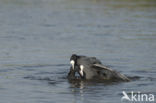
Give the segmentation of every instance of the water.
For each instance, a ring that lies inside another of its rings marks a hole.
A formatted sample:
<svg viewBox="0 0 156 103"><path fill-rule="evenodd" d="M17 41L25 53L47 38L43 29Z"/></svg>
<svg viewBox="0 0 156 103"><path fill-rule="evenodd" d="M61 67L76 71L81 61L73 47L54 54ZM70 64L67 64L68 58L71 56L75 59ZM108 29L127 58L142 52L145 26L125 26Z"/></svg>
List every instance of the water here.
<svg viewBox="0 0 156 103"><path fill-rule="evenodd" d="M96 103L94 102L102 103L120 103L123 90L127 92L134 91L140 91L144 93L152 93L156 95L156 26L156 4L155 0L134 0L136 1L128 0L0 0L0 103ZM70 66L69 63L69 58L73 53L90 56L94 56L98 58L106 65L131 77L136 76L140 77L139 79L126 83L113 83L109 84L101 83L92 83L80 82L70 83L66 78Z"/></svg>

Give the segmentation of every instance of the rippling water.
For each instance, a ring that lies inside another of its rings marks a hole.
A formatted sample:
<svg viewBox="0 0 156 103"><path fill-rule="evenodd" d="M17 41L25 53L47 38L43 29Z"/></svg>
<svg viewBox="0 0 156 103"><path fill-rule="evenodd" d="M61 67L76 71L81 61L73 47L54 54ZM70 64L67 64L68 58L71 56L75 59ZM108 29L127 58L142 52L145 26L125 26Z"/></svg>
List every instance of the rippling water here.
<svg viewBox="0 0 156 103"><path fill-rule="evenodd" d="M96 103L94 102L102 103L121 103L122 91L140 91L144 93L152 93L156 95L156 19L156 4L155 0L80 0L0 0L0 103ZM106 65L131 77L136 76L140 78L127 83L112 83L108 84L102 83L96 83L76 82L72 83L67 80L66 76L69 70L69 59L72 53L90 56L95 56L101 60Z"/></svg>

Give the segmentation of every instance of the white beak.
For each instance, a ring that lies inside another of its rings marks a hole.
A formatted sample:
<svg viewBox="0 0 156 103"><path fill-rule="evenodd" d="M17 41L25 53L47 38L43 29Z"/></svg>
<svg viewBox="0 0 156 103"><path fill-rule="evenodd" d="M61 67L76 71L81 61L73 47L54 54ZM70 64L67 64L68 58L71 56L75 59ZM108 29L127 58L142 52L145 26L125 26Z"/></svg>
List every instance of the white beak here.
<svg viewBox="0 0 156 103"><path fill-rule="evenodd" d="M80 65L80 72L81 76L83 76L83 72L84 66L82 65Z"/></svg>
<svg viewBox="0 0 156 103"><path fill-rule="evenodd" d="M75 61L73 60L71 60L70 63L72 66L72 67L74 71L74 67Z"/></svg>

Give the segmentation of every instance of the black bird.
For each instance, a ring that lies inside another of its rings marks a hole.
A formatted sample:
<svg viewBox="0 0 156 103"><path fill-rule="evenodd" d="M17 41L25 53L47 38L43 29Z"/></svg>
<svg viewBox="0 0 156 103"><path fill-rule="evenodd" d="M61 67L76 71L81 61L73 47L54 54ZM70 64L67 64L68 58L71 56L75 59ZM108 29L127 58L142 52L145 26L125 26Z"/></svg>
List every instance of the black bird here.
<svg viewBox="0 0 156 103"><path fill-rule="evenodd" d="M77 72L78 72L81 78L84 79L89 80L93 79L100 80L98 79L102 80L121 81L129 81L131 80L124 75L111 69L111 68L106 67L95 57L80 56L75 54L73 54L70 59L70 62L72 66L71 69L72 72L73 70L73 73L71 73L73 76L74 77L74 73Z"/></svg>

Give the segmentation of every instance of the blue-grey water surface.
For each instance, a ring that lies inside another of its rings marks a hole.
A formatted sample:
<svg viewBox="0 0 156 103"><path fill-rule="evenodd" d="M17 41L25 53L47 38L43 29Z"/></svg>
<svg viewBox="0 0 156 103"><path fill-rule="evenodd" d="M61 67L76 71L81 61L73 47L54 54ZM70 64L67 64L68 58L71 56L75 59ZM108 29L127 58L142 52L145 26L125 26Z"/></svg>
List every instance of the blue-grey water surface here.
<svg viewBox="0 0 156 103"><path fill-rule="evenodd" d="M122 91L130 92L131 91L140 91L144 93L152 93L156 95L156 0L0 0L0 103L121 103ZM75 83L71 83L65 78L70 68L69 61L69 57L74 53L89 56L94 56L100 59L105 65L131 77L138 75L139 79L124 83L114 83L110 84L100 83L89 83L83 82Z"/></svg>

